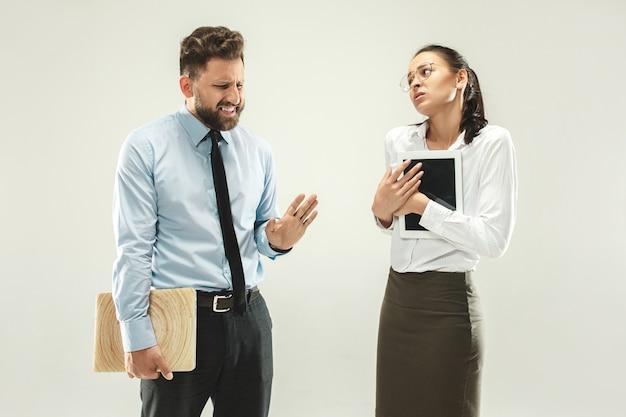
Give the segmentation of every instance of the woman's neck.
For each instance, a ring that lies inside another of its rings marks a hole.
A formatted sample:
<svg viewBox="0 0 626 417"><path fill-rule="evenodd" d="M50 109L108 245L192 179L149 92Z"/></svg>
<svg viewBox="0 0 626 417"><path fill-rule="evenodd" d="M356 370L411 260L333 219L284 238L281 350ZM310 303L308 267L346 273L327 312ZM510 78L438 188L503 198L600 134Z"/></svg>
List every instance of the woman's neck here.
<svg viewBox="0 0 626 417"><path fill-rule="evenodd" d="M452 115L448 114L439 116L429 117L429 126L426 134L426 138L429 149L434 150L447 150L457 139L460 133L459 128L461 119L461 115L459 112L458 115Z"/></svg>

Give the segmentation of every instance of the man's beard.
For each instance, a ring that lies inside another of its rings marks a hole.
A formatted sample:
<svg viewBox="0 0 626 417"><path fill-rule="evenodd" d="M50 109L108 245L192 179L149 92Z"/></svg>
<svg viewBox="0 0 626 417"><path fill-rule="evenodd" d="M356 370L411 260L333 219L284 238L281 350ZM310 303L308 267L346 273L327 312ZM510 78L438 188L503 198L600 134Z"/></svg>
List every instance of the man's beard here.
<svg viewBox="0 0 626 417"><path fill-rule="evenodd" d="M225 131L232 129L238 124L239 117L244 108L244 101L240 102L240 105L236 106L235 115L230 117L223 116L220 112L219 107L223 106L228 107L233 106L231 103L223 102L218 103L216 111L202 105L197 99L195 105L195 111L200 120L206 125L218 130Z"/></svg>

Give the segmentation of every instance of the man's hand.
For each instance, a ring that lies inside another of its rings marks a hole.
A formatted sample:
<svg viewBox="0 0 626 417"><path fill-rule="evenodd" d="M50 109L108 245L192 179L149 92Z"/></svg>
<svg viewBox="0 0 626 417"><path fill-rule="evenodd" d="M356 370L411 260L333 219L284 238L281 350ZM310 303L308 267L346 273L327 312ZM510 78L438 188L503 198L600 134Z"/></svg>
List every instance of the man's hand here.
<svg viewBox="0 0 626 417"><path fill-rule="evenodd" d="M125 370L130 378L136 377L142 379L157 379L161 373L165 379L170 380L174 378L170 368L162 356L159 346L155 344L155 346L142 350L131 352L126 352L125 357Z"/></svg>
<svg viewBox="0 0 626 417"><path fill-rule="evenodd" d="M317 211L313 209L318 205L317 197L314 193L304 202L305 194L300 194L293 201L282 218L278 220L271 218L266 227L266 233L268 240L272 247L283 250L287 250L293 247L301 238L310 224L316 219Z"/></svg>
<svg viewBox="0 0 626 417"><path fill-rule="evenodd" d="M421 163L416 164L413 168L403 175L402 174L411 162L411 160L406 160L397 166L393 172L389 166L378 186L372 206L372 211L379 220L383 226L388 227L392 224L394 213L404 205L418 190L423 173Z"/></svg>

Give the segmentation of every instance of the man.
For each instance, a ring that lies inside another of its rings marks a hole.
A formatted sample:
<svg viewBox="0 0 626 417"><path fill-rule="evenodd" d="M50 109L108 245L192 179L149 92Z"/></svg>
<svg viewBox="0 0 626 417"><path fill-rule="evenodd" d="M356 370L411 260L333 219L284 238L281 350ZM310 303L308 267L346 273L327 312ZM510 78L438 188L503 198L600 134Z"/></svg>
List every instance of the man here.
<svg viewBox="0 0 626 417"><path fill-rule="evenodd" d="M221 27L200 27L181 42L179 86L186 103L178 112L148 124L132 132L122 146L116 176L114 206L114 225L118 253L113 272L113 293L121 328L127 375L141 379L142 417L199 416L210 397L215 416L246 417L268 416L272 376L271 321L264 301L256 286L265 278L259 255L274 258L289 251L299 240L316 217L317 196L297 196L282 218L278 219L274 163L269 144L237 123L244 106L244 85L243 38L240 33ZM195 371L173 374L162 356L147 312L150 288L196 288L198 296L197 358ZM228 251L228 222L220 219L226 210L232 218L230 229L239 252L234 258ZM227 184L226 199L219 191L218 159L223 160ZM236 291L238 282L243 291Z"/></svg>

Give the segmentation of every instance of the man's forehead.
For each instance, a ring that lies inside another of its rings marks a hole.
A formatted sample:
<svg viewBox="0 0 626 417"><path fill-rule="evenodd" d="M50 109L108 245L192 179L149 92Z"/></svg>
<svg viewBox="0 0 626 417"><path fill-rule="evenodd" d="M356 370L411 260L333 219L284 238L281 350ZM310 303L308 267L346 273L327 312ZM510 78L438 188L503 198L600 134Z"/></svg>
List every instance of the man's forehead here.
<svg viewBox="0 0 626 417"><path fill-rule="evenodd" d="M230 68L228 67L234 68L239 67L243 68L243 62L241 58L238 58L230 60L218 57L211 57L206 62L205 68L209 69L210 68Z"/></svg>
<svg viewBox="0 0 626 417"><path fill-rule="evenodd" d="M205 67L203 75L212 79L221 78L228 80L236 78L236 79L240 79L243 77L244 69L243 63L241 59L233 60L226 60L219 58L213 58L208 60Z"/></svg>

